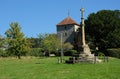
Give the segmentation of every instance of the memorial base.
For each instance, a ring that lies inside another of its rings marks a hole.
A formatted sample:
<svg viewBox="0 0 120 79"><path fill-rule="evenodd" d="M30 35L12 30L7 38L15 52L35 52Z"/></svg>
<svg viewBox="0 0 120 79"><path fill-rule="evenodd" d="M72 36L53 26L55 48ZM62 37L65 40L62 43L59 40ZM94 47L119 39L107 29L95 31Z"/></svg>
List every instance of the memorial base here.
<svg viewBox="0 0 120 79"><path fill-rule="evenodd" d="M82 45L83 51L79 52L81 53L76 54L72 57L68 58L70 59L65 62L67 63L80 63L84 62L95 63L99 63L103 60L101 60L94 56L94 54L91 54L90 49L88 45L84 45L83 47Z"/></svg>

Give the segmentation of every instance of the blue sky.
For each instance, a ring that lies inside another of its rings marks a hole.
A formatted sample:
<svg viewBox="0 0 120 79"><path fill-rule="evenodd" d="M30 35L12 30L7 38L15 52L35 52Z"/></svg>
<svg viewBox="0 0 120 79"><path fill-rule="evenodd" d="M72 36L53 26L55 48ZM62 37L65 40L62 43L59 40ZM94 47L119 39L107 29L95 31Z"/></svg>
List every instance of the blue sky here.
<svg viewBox="0 0 120 79"><path fill-rule="evenodd" d="M0 0L0 35L5 36L4 34L6 30L7 30L11 27L8 25L12 22L18 22L21 27L22 27L22 31L25 35L27 37L37 37L37 34L44 33L56 33L56 24L60 22L62 20L68 16L68 9L70 13L70 17L78 23L80 23L81 19L81 17L80 8L83 7L85 8L85 18L87 18L89 14L94 12L95 13L100 10L120 10L120 0Z"/></svg>

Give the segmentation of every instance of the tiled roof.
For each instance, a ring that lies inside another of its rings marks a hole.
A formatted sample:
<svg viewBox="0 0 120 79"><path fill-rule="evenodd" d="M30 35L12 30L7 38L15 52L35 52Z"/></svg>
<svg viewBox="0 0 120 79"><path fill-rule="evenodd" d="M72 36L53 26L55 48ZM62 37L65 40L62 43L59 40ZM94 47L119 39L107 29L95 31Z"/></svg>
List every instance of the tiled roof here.
<svg viewBox="0 0 120 79"><path fill-rule="evenodd" d="M80 24L78 24L68 16L68 17L63 20L59 23L58 22L57 26L66 25L73 24L78 25Z"/></svg>

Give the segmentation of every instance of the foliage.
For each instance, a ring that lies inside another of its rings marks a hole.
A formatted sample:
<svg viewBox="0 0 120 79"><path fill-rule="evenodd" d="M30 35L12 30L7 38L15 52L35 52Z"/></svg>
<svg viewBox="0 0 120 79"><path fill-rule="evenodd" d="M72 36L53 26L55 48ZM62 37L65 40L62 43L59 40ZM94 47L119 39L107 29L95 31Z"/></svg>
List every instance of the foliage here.
<svg viewBox="0 0 120 79"><path fill-rule="evenodd" d="M6 51L0 48L0 57L7 57L8 55Z"/></svg>
<svg viewBox="0 0 120 79"><path fill-rule="evenodd" d="M24 57L26 58L22 58L22 60L20 60L13 58L0 58L0 79L119 79L120 77L120 60L115 58L109 58L109 62L108 63L90 64L82 63L84 64L71 64L73 65L67 64L57 64L57 57L41 58L43 59L39 58L40 59L33 57Z"/></svg>
<svg viewBox="0 0 120 79"><path fill-rule="evenodd" d="M45 33L46 34L38 34L38 38L40 42L39 43L39 47L41 47L42 49L43 45L43 42L42 41L49 35Z"/></svg>
<svg viewBox="0 0 120 79"><path fill-rule="evenodd" d="M19 60L21 56L21 55L25 55L29 50L30 49L29 46L29 42L24 38L24 34L21 32L21 28L17 22L13 23L12 24L11 22L10 27L5 33L7 37L8 47L7 52L8 50L9 55L12 55L10 54L18 56Z"/></svg>
<svg viewBox="0 0 120 79"><path fill-rule="evenodd" d="M68 50L72 49L73 47L73 45L69 43L64 43L63 46L63 50L67 51Z"/></svg>
<svg viewBox="0 0 120 79"><path fill-rule="evenodd" d="M46 35L46 36L42 42L43 43L43 47L44 51L46 51L50 53L51 52L57 52L57 49L60 49L60 44L61 46L60 41L59 39L58 39L56 34L50 34Z"/></svg>
<svg viewBox="0 0 120 79"><path fill-rule="evenodd" d="M42 52L43 54L42 49L43 48L33 48L29 51L28 55L37 57L42 56Z"/></svg>
<svg viewBox="0 0 120 79"><path fill-rule="evenodd" d="M5 43L5 38L0 35L0 48L3 48Z"/></svg>
<svg viewBox="0 0 120 79"><path fill-rule="evenodd" d="M61 52L61 48L62 46L62 50L65 51L69 50L73 48L73 47L74 46L69 43L62 43L61 45L61 40L59 40L56 34L46 34L44 37L43 42L42 40L43 47L42 47L44 50L45 51L49 53L49 54L55 52L53 53L57 53L60 49Z"/></svg>
<svg viewBox="0 0 120 79"><path fill-rule="evenodd" d="M68 56L72 56L78 52L75 50L69 50L63 53L65 54L63 55Z"/></svg>
<svg viewBox="0 0 120 79"><path fill-rule="evenodd" d="M120 48L110 48L112 49L107 49L107 51L109 55L109 56L113 57L120 58Z"/></svg>
<svg viewBox="0 0 120 79"><path fill-rule="evenodd" d="M5 49L6 49L7 45L6 44L6 38L0 35L0 56L5 57L9 56L8 55Z"/></svg>
<svg viewBox="0 0 120 79"><path fill-rule="evenodd" d="M30 37L32 38L28 38L26 39L30 42L31 48L38 48L39 46L39 40L40 39L36 38Z"/></svg>
<svg viewBox="0 0 120 79"><path fill-rule="evenodd" d="M30 41L31 45L31 48L42 48L43 46L42 42L45 38L47 35L48 34L38 34L37 36L39 37L35 38L32 38L34 37L28 38L26 38Z"/></svg>
<svg viewBox="0 0 120 79"><path fill-rule="evenodd" d="M110 49L112 45L113 48L120 47L120 29L115 29L113 32L109 33L107 39L109 40L108 43L109 41L108 46Z"/></svg>
<svg viewBox="0 0 120 79"><path fill-rule="evenodd" d="M98 13L93 13L89 15L87 20L85 21L86 27L86 33L88 37L87 40L91 39L90 40L92 45L96 45L93 47L100 47L98 48L103 50L109 48L115 48L120 47L120 11L118 10L102 10L100 11L96 12Z"/></svg>

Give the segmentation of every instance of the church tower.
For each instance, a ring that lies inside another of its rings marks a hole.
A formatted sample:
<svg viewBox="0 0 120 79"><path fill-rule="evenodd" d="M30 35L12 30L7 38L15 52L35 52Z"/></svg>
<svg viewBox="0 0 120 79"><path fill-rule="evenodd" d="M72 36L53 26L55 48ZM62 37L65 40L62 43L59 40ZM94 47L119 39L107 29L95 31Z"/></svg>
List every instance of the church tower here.
<svg viewBox="0 0 120 79"><path fill-rule="evenodd" d="M78 31L80 27L79 23L78 25L73 19L72 20L70 16L67 17L59 23L56 25L57 29L57 33L58 37L59 38L61 39L62 38L63 43L69 42L70 43L74 45L75 45L75 41L77 40L76 36Z"/></svg>

